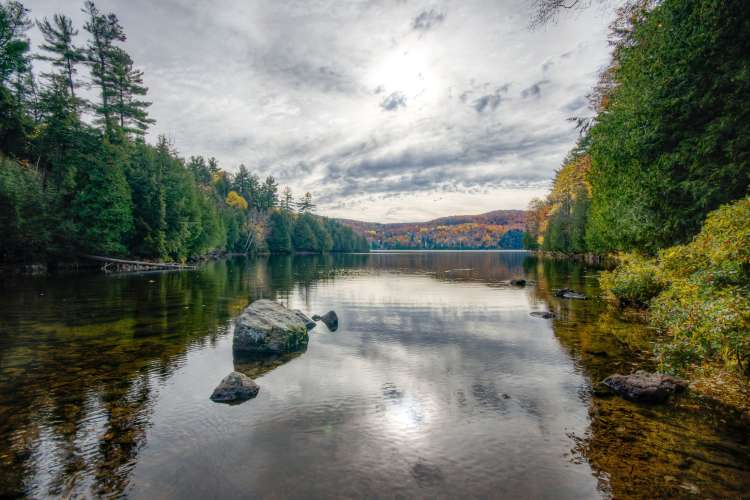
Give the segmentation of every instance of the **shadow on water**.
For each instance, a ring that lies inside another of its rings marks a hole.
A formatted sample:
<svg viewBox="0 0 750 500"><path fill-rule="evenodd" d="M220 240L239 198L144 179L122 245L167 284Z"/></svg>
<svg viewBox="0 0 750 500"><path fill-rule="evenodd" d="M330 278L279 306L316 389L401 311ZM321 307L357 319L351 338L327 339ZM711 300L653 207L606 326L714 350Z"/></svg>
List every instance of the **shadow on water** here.
<svg viewBox="0 0 750 500"><path fill-rule="evenodd" d="M231 321L253 300L261 298L304 303L310 308L318 288L330 285L342 297L366 291L372 278L426 279L445 284L480 284L490 289L507 287L506 281L522 277L535 284L513 292L524 296L530 311L555 311L554 320L534 319L548 326L586 383L578 388L580 401L588 405L588 431L570 437L571 463L588 462L599 483L599 493L620 498L697 495L711 497L740 497L750 490L750 447L747 430L732 413L687 396L665 407L643 407L616 398L592 399L590 385L612 373L654 368L651 353L655 334L641 324L625 322L599 299L597 271L578 263L540 260L523 253L423 253L270 257L212 262L199 271L111 276L85 275L56 278L11 278L0 284L0 496L94 495L117 496L133 488L132 475L155 421L154 409L172 378L190 362L190 354L218 348L231 330ZM364 314L350 318L349 328L364 331L378 327L379 341L392 345L454 343L461 333L415 337L417 331L443 331L446 321L462 319L436 315L410 318L407 303L388 317ZM540 411L538 403L511 400L491 381L482 381L454 394L459 409L469 398L500 417L519 404L530 414ZM263 359L234 356L233 368L253 378L278 375L282 366L308 354L298 353L289 356ZM449 484L450 469L419 458L409 469L416 487L439 490ZM386 384L382 386L383 408L408 400L400 388ZM554 297L553 290L564 286L584 292L591 299L577 302ZM369 356L377 356L377 346L363 346ZM358 284L355 292L343 285Z"/></svg>

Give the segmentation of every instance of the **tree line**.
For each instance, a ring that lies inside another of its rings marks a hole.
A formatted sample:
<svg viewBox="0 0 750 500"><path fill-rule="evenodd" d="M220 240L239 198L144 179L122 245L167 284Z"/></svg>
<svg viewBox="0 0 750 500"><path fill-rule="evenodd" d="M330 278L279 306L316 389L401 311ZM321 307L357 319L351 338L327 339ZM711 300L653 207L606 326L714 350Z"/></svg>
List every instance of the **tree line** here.
<svg viewBox="0 0 750 500"><path fill-rule="evenodd" d="M570 253L592 252L618 254L619 266L602 274L601 284L605 294L621 307L648 308L649 323L666 336L656 349L662 369L673 371L694 369L709 360L750 376L750 84L750 3L743 0L630 0L620 10L611 28L612 60L590 97L596 115L576 120L583 134L557 174L548 197L532 201L526 223L526 247ZM537 0L539 21L553 19L561 5L558 0Z"/></svg>
<svg viewBox="0 0 750 500"><path fill-rule="evenodd" d="M747 196L750 183L750 24L750 4L741 0L632 0L620 9L611 27L612 60L589 97L596 116L576 119L583 135L557 174L550 195L545 199L532 201L527 222L527 246L565 252L590 252L644 251L652 254L671 245L687 243L700 231L708 213L725 204ZM556 2L543 0L539 15L552 16Z"/></svg>
<svg viewBox="0 0 750 500"><path fill-rule="evenodd" d="M65 13L32 21L29 10L16 0L0 2L0 233L0 262L57 262L85 253L181 261L217 250L243 253L308 251L312 252L368 250L363 238L333 221L311 214L315 207L309 192L296 201L288 187L281 191L271 175L262 181L242 164L234 175L220 168L216 159L196 156L184 160L164 137L149 145L144 136L154 121L150 116L144 76L125 49L126 33L115 13L101 12L92 0L84 3L83 35ZM44 42L33 52L27 32L38 28ZM43 61L43 71L34 71L34 61Z"/></svg>

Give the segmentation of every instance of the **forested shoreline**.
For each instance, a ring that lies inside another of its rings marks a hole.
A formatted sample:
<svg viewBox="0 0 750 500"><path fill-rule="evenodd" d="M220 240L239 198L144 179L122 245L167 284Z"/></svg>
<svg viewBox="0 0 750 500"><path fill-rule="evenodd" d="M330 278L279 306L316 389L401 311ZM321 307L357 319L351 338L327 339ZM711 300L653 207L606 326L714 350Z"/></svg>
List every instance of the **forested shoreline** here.
<svg viewBox="0 0 750 500"><path fill-rule="evenodd" d="M619 9L611 28L612 60L589 97L595 116L576 119L582 136L557 173L549 196L531 202L526 224L526 247L547 252L613 254L621 264L602 277L602 286L617 306L645 309L650 322L666 339L656 347L662 369L669 371L695 370L706 363L750 376L750 176L750 4L741 0L631 0ZM553 2L542 2L541 17L555 14Z"/></svg>
<svg viewBox="0 0 750 500"><path fill-rule="evenodd" d="M242 164L234 174L220 168L215 159L198 156L183 159L164 136L151 145L143 138L154 121L148 114L149 103L142 73L125 49L126 34L115 13L101 12L91 0L82 5L87 20L80 31L64 13L37 20L22 3L10 0L0 3L0 233L0 264L56 263L73 260L82 253L180 262L212 252L265 253L368 251L366 239L336 222L313 214L314 206L310 192L295 200L289 188L281 189L273 176L262 180ZM33 29L39 30L45 42L33 49L27 33Z"/></svg>

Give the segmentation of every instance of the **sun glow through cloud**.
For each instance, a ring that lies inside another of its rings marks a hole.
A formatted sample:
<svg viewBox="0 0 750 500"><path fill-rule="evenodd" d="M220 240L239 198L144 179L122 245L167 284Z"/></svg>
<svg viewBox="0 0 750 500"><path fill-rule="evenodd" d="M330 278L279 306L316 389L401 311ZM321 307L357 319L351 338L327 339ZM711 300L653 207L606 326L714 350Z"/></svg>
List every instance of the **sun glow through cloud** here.
<svg viewBox="0 0 750 500"><path fill-rule="evenodd" d="M407 2L283 2L264 0L231 3L219 10L205 2L129 0L96 0L102 11L116 11L128 35L127 47L138 67L144 70L151 116L156 120L147 137L152 143L161 133L169 138L182 156L216 157L221 167L234 172L242 163L259 176L273 175L281 185L288 185L296 195L311 192L321 215L389 222L426 220L433 217L522 207L544 190L578 135L568 118L586 113L585 98L610 56L606 38L609 13L592 8L536 31L527 30L530 13L528 0L411 0ZM29 6L37 19L68 10L77 28L83 25L83 15L60 0L35 0Z"/></svg>

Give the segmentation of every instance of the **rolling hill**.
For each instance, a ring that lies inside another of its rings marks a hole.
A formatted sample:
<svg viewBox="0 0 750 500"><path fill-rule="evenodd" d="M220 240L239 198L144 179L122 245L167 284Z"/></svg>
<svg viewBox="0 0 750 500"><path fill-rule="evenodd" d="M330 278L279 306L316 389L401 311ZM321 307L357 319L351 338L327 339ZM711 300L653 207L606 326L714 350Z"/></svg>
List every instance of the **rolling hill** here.
<svg viewBox="0 0 750 500"><path fill-rule="evenodd" d="M376 223L345 219L337 219L341 223L350 227L367 238L373 249L519 249L523 247L523 231L526 212L522 210L497 210L477 215L463 215L443 217L424 222L388 223Z"/></svg>

